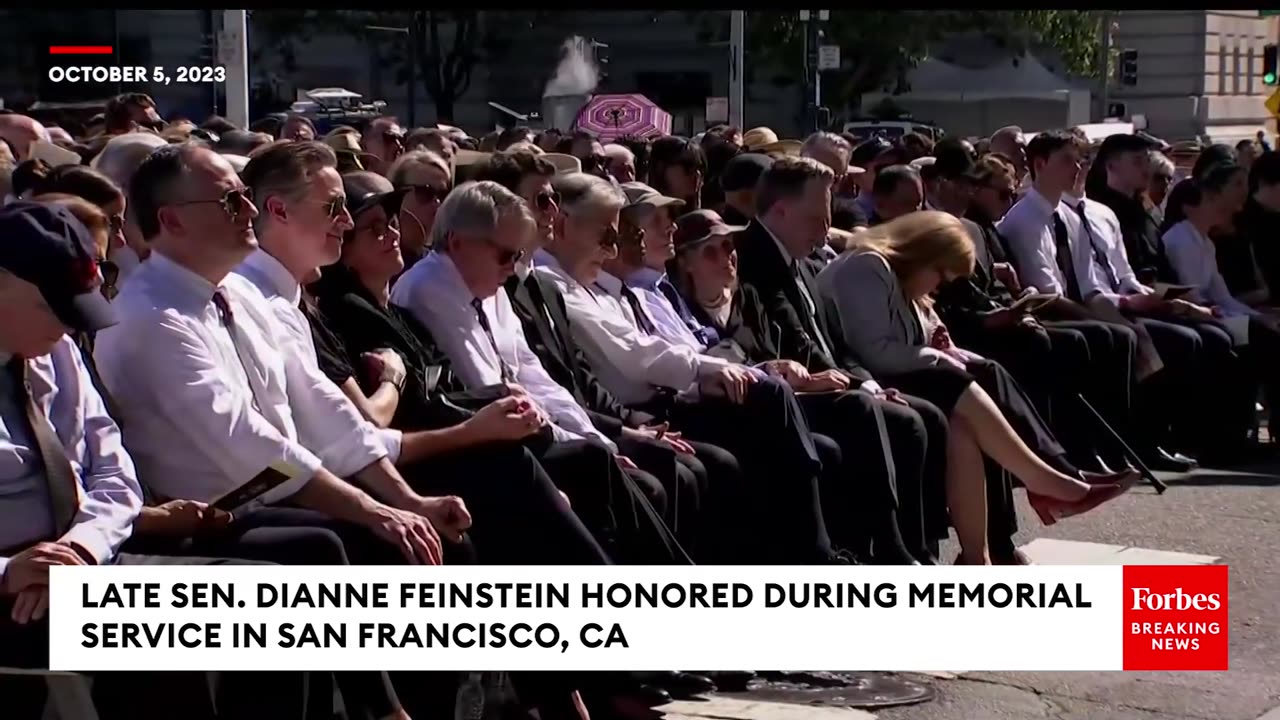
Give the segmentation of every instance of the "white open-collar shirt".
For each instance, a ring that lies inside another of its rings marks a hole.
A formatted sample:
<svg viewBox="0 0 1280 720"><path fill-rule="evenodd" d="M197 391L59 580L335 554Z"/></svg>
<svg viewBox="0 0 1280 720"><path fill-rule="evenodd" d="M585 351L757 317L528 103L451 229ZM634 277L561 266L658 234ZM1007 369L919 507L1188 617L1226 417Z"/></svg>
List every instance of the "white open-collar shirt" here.
<svg viewBox="0 0 1280 720"><path fill-rule="evenodd" d="M286 465L292 478L260 497L269 504L293 495L322 467L338 475L350 475L387 454L375 435L350 431L358 419L346 415L355 409L326 377L323 384L310 377L263 297L250 283L232 273L218 286L155 251L114 301L121 322L98 333L94 355L103 381L121 409L125 441L136 462L142 482L164 497L211 501L249 481L271 465ZM241 353L220 321L212 297L219 288L225 293L233 311Z"/></svg>
<svg viewBox="0 0 1280 720"><path fill-rule="evenodd" d="M519 318L515 313L506 292L500 288L494 295L480 300L493 335L493 344L481 326L472 303L475 297L467 286L453 261L447 254L432 251L407 270L394 284L390 297L391 303L407 309L426 326L449 359L454 371L467 387L481 387L504 383L500 364L505 363L514 377L512 381L522 386L550 418L555 439L563 441L587 437L597 439L613 449L614 444L596 429L585 411L567 390L552 379L528 344Z"/></svg>

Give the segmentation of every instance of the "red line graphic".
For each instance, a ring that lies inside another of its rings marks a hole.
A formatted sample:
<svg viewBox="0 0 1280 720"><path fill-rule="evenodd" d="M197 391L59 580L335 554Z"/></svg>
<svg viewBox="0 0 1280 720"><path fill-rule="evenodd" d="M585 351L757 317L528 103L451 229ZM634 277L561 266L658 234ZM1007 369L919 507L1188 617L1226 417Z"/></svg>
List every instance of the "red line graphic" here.
<svg viewBox="0 0 1280 720"><path fill-rule="evenodd" d="M51 55L109 55L113 54L113 46L50 46L49 51Z"/></svg>

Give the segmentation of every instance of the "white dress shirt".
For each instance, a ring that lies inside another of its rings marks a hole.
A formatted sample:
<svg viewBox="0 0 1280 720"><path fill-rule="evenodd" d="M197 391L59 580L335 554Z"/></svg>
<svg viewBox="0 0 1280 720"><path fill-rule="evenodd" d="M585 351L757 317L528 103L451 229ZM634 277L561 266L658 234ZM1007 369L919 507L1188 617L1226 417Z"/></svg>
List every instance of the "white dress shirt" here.
<svg viewBox="0 0 1280 720"><path fill-rule="evenodd" d="M1171 227L1161 238L1168 261L1180 284L1194 286L1189 299L1200 303L1218 307L1225 317L1245 317L1259 314L1260 312L1235 298L1228 288L1219 270L1216 260L1216 250L1211 240L1203 236L1191 222L1185 220Z"/></svg>
<svg viewBox="0 0 1280 720"><path fill-rule="evenodd" d="M290 343L277 322L262 322L273 315L260 294L241 278L230 275L220 288L157 252L152 254L114 301L121 323L97 333L95 355L101 377L122 411L126 442L137 463L143 483L164 497L211 501L244 484L270 466L285 466L291 479L261 496L261 502L277 502L297 492L322 466L339 475L351 474L386 454L381 445L346 431L351 426L328 415L336 410L322 395L323 388L310 384L285 357ZM231 305L238 344L220 320L213 299L215 292L222 292Z"/></svg>
<svg viewBox="0 0 1280 720"><path fill-rule="evenodd" d="M698 339L684 322L677 311L657 287L659 282L665 277L664 273L645 267L634 271L625 278L625 283L636 294L642 308L652 322L658 334L672 344L685 345L698 352L705 350L705 345Z"/></svg>
<svg viewBox="0 0 1280 720"><path fill-rule="evenodd" d="M697 393L697 381L732 363L706 355L686 345L671 343L659 335L644 334L638 329L631 308L621 295L622 281L603 271L591 287L585 287L568 275L554 259L534 269L556 284L565 300L573 338L580 345L603 384L625 405L641 404L653 398L658 386L683 392Z"/></svg>
<svg viewBox="0 0 1280 720"><path fill-rule="evenodd" d="M1060 213L1064 218L1074 255L1077 247L1089 251L1080 253L1079 261L1089 263L1089 278L1092 288L1088 291L1083 284L1081 288L1086 298L1095 293L1117 308L1123 296L1153 293L1153 289L1139 282L1128 259L1118 218L1108 206L1090 199L1064 196ZM1090 244L1090 234L1083 224L1078 210L1082 206L1096 247ZM1112 269L1116 283L1112 286L1111 277L1098 258L1104 257ZM1077 266L1077 276L1084 277L1085 273Z"/></svg>
<svg viewBox="0 0 1280 720"><path fill-rule="evenodd" d="M234 273L248 281L261 295L293 348L284 357L298 376L306 378L306 384L316 386L322 394L322 398L335 406L334 420L350 420L353 424L349 431L365 436L376 435L384 447L388 459L393 463L398 459L401 446L402 432L392 429L381 429L364 419L350 399L320 370L310 324L299 306L301 299L301 287L291 273L272 255L260 249L249 256ZM339 422L330 423L326 421L322 430L342 431ZM263 317L260 322L264 324L272 321ZM238 279L229 280L234 284Z"/></svg>
<svg viewBox="0 0 1280 720"><path fill-rule="evenodd" d="M123 446L119 428L107 412L74 341L65 335L49 354L28 361L31 395L43 416L49 420L66 453L78 482L78 510L70 530L60 539L74 542L90 553L99 564L109 563L132 532L133 524L144 502L133 462ZM27 428L25 405L18 402L9 374L1 369L11 358L0 352L0 551L55 538L48 488L36 441ZM4 575L10 558L0 555L0 578Z"/></svg>
<svg viewBox="0 0 1280 720"><path fill-rule="evenodd" d="M616 447L593 426L586 412L566 389L551 378L529 347L520 321L503 289L480 302L492 332L492 342L482 326L472 304L475 299L448 254L433 251L413 265L396 281L390 296L391 303L407 309L426 326L450 360L454 372L467 387L480 387L504 383L503 365L511 372L510 381L521 385L550 418L555 439L563 441L587 437L596 438L611 448Z"/></svg>
<svg viewBox="0 0 1280 720"><path fill-rule="evenodd" d="M1066 226L1073 257L1072 262L1082 299L1086 299L1101 288L1090 268L1094 266L1091 251L1086 242L1080 242L1080 223L1073 210L1060 203L1052 203L1033 187L1019 199L997 225L997 229L1007 240L1018 275L1024 286L1033 288L1040 293L1068 296L1066 281L1058 266L1053 217L1056 210Z"/></svg>

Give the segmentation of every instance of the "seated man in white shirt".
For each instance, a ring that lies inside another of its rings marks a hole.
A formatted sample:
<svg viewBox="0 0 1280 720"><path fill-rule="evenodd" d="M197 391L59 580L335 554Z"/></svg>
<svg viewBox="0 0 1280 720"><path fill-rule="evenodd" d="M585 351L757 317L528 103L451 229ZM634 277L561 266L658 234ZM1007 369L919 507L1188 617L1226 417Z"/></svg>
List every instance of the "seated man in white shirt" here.
<svg viewBox="0 0 1280 720"><path fill-rule="evenodd" d="M543 442L527 443L558 487L570 496L574 510L608 550L632 561L673 546L669 531L658 517L650 517L631 506L638 491L615 459L616 445L595 427L584 408L548 374L528 344L504 287L537 225L522 199L494 182L466 183L454 189L439 209L432 231L432 252L400 276L391 291L390 303L409 310L428 330L449 359L455 375L469 388L506 384L512 392L529 399L544 420Z"/></svg>
<svg viewBox="0 0 1280 720"><path fill-rule="evenodd" d="M498 564L607 562L607 558L561 499L535 459L519 445L472 440L471 427L458 426L402 433L395 429L380 432L400 449L396 465L419 492L459 494L473 510L483 506L487 512L480 534L473 537L484 562ZM313 378L325 377L319 367L310 325L301 308L301 284L321 267L338 261L345 232L352 228L343 181L336 171L337 157L327 145L315 142L297 142L273 146L255 157L241 174L262 209L254 223L259 246L227 281L247 280L262 296L273 317L257 318L260 326L276 325L292 348L284 354L286 362L304 365L302 372ZM371 431L372 424L360 417L342 415L353 435Z"/></svg>
<svg viewBox="0 0 1280 720"><path fill-rule="evenodd" d="M117 322L115 313L101 293L92 237L66 207L18 201L0 210L0 306L14 315L0 325L0 667L47 668L49 567L56 565L218 564L238 561L121 553L144 504L132 461L76 346L67 331L93 332ZM103 718L193 717L213 709L194 706L208 701L206 680L201 674L136 675L146 683L139 688L132 676L110 673L97 677L93 690L95 702ZM43 678L0 675L0 694L6 718L40 717L45 698ZM258 696L258 707L287 697ZM139 691L151 699L146 710L136 703ZM278 676L271 693L282 689ZM227 679L245 680L238 673Z"/></svg>
<svg viewBox="0 0 1280 720"><path fill-rule="evenodd" d="M848 561L833 550L822 514L817 481L822 465L810 431L792 393L786 384L758 370L707 355L687 345L671 343L658 334L644 331L636 322L639 300L620 280L602 271L604 263L617 253L619 212L626 198L613 187L584 174L570 174L557 180L562 203L553 240L535 271L552 280L564 297L574 339L580 344L605 386L624 403L636 405L682 429L687 436L723 447L736 456L756 492L752 500L772 515L779 531L762 546L748 549L765 554L761 561L826 563Z"/></svg>
<svg viewBox="0 0 1280 720"><path fill-rule="evenodd" d="M115 302L122 322L98 335L95 356L103 381L119 404L128 441L145 483L161 496L206 501L216 499L263 475L283 480L257 498L268 505L285 501L316 511L317 522L332 519L365 528L397 549L409 563L441 563L440 531L456 541L470 522L464 505L456 498L425 498L413 492L390 464L384 444L374 432L351 434L355 409L329 380L310 377L298 363L285 362L281 334L273 327L260 327L256 319L270 313L257 293L227 275L257 247L251 223L257 212L231 165L211 151L189 144L159 148L139 167L131 192L140 227L155 251ZM342 477L349 477L381 495L376 499Z"/></svg>
<svg viewBox="0 0 1280 720"><path fill-rule="evenodd" d="M1026 148L1031 186L996 225L997 231L1006 239L1013 263L1024 288L1059 297L1035 311L1036 318L1049 325L1077 330L1084 335L1093 362L1101 366L1135 368L1138 338L1133 330L1123 325L1105 321L1087 304L1092 277L1079 271L1088 267L1090 249L1079 243L1072 244L1066 214L1072 211L1063 207L1062 198L1074 188L1083 170L1080 141L1065 130L1039 133ZM1132 420L1131 392L1136 372L1132 370L1128 373L1108 373L1108 379L1115 377L1109 385L1091 396L1100 412L1123 433L1129 430ZM1128 464L1120 450L1102 451L1109 466L1120 470ZM1083 252L1085 260L1077 263L1072 256Z"/></svg>

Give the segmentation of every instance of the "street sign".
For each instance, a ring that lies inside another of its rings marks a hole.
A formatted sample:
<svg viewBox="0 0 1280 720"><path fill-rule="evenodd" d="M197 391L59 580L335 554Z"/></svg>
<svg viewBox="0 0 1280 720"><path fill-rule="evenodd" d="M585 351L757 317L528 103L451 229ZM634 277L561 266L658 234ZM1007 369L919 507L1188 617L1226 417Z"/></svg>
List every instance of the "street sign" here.
<svg viewBox="0 0 1280 720"><path fill-rule="evenodd" d="M705 119L707 123L726 123L729 119L729 101L728 97L707 97L705 105Z"/></svg>
<svg viewBox="0 0 1280 720"><path fill-rule="evenodd" d="M1280 117L1280 89L1277 89L1265 102L1265 107L1273 116Z"/></svg>
<svg viewBox="0 0 1280 720"><path fill-rule="evenodd" d="M840 46L836 45L823 45L819 47L817 64L820 71L827 70L839 70L841 63Z"/></svg>
<svg viewBox="0 0 1280 720"><path fill-rule="evenodd" d="M1276 16L1280 15L1280 10L1274 10L1276 11L1268 10L1259 10L1259 17L1267 17Z"/></svg>

